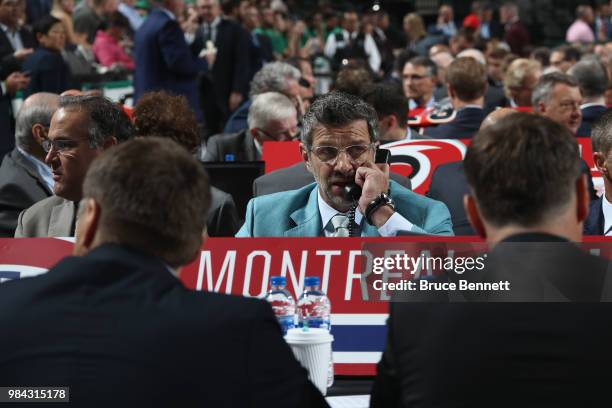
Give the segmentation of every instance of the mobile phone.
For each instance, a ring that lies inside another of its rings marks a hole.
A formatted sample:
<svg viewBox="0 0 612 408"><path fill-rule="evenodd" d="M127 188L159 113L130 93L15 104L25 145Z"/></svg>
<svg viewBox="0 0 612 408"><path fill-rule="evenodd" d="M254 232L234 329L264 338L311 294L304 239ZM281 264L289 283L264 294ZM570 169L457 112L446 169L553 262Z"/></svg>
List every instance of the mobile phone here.
<svg viewBox="0 0 612 408"><path fill-rule="evenodd" d="M388 164L391 156L390 150L382 148L378 148L376 151L375 156L375 163L381 163Z"/></svg>

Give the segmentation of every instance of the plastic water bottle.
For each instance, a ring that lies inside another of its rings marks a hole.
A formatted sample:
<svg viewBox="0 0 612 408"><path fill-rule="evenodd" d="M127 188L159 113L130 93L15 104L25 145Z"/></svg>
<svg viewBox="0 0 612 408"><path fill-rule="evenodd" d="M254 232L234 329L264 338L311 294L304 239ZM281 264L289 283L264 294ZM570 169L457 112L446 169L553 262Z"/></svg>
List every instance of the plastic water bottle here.
<svg viewBox="0 0 612 408"><path fill-rule="evenodd" d="M304 290L299 298L297 305L298 325L305 330L309 328L322 328L331 331L330 314L331 316L331 304L327 296L320 289L320 277L305 277L304 284ZM328 388L333 384L334 378L333 362L330 358L328 373Z"/></svg>
<svg viewBox="0 0 612 408"><path fill-rule="evenodd" d="M274 276L270 280L271 289L264 297L271 305L281 327L285 336L288 330L295 327L295 301L292 295L286 288L286 277Z"/></svg>

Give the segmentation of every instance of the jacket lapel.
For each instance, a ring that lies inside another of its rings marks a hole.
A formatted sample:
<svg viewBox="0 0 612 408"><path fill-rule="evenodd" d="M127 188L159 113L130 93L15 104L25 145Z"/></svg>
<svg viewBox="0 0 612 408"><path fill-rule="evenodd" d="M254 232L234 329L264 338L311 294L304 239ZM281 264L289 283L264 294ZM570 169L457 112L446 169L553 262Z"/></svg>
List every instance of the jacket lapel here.
<svg viewBox="0 0 612 408"><path fill-rule="evenodd" d="M319 212L317 198L318 185L315 184L311 192L310 193L308 201L305 207L299 208L289 216L296 225L296 226L284 232L284 236L295 237L316 237L322 235L321 217Z"/></svg>
<svg viewBox="0 0 612 408"><path fill-rule="evenodd" d="M73 224L76 218L76 211L74 202L65 199L63 202L52 209L49 226L49 236L62 237L69 237L73 236Z"/></svg>

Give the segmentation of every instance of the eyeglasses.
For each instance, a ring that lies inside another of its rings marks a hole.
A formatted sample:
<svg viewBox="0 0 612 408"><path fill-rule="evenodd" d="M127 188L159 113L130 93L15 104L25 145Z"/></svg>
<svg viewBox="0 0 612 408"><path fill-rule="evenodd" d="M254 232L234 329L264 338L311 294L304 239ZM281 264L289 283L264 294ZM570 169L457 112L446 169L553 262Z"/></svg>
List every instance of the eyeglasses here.
<svg viewBox="0 0 612 408"><path fill-rule="evenodd" d="M341 152L345 152L351 160L356 163L364 162L363 157L368 150L372 148L375 145L373 144L351 145L343 148L339 148L334 146L321 146L311 147L310 151L321 161L328 164L335 164L338 157Z"/></svg>
<svg viewBox="0 0 612 408"><path fill-rule="evenodd" d="M276 135L272 135L264 130L257 128L256 131L262 136L266 139L273 141L288 141L297 139L300 135L300 131L294 130L293 132L287 131L280 133Z"/></svg>
<svg viewBox="0 0 612 408"><path fill-rule="evenodd" d="M78 146L79 141L71 140L56 140L44 139L41 144L44 151L48 154L53 148L56 152L61 153L68 150Z"/></svg>
<svg viewBox="0 0 612 408"><path fill-rule="evenodd" d="M429 77L430 76L424 75L412 74L414 75L403 75L403 79L406 80L418 81Z"/></svg>

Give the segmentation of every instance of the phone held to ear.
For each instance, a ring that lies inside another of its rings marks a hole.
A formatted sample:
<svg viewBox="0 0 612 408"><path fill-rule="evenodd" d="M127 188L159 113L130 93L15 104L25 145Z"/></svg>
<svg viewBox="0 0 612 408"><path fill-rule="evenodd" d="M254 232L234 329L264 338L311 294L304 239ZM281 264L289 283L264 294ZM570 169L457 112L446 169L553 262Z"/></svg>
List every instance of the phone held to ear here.
<svg viewBox="0 0 612 408"><path fill-rule="evenodd" d="M345 195L347 199L352 201L356 203L361 196L362 190L358 185L354 183L350 183L345 186ZM375 156L375 163L381 163L388 164L391 156L390 151L387 149L377 148Z"/></svg>

